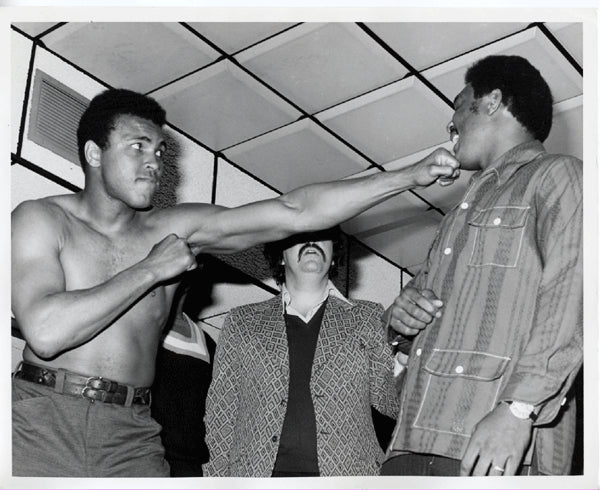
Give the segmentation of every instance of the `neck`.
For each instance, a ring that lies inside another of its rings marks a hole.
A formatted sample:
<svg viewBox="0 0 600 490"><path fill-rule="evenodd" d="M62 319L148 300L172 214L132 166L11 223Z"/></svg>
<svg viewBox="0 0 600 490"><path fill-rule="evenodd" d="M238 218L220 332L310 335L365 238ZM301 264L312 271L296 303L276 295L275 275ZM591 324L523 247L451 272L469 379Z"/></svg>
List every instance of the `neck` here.
<svg viewBox="0 0 600 490"><path fill-rule="evenodd" d="M321 301L327 289L328 281L328 276L307 275L300 278L292 276L286 278L286 286L291 298L291 306L304 315Z"/></svg>
<svg viewBox="0 0 600 490"><path fill-rule="evenodd" d="M519 127L510 127L498 132L494 137L494 142L487 157L481 164L481 169L484 170L493 166L501 156L510 150L524 143L532 141L535 139L530 133L526 131L519 125Z"/></svg>
<svg viewBox="0 0 600 490"><path fill-rule="evenodd" d="M91 223L97 228L108 231L117 231L129 228L139 212L122 202L114 199L107 195L99 186L87 182L84 190L79 194L80 206L82 213L82 217L87 221Z"/></svg>

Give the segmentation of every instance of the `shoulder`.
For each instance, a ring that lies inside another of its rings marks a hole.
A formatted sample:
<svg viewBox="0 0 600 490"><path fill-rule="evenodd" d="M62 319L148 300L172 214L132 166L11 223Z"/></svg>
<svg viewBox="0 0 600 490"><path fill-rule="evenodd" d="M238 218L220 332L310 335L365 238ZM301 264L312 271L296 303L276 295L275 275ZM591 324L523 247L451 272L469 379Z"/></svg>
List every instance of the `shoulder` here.
<svg viewBox="0 0 600 490"><path fill-rule="evenodd" d="M281 302L281 296L282 295L278 294L267 300L259 302L246 304L235 307L230 310L229 317L246 316L251 313L268 312L274 310Z"/></svg>
<svg viewBox="0 0 600 490"><path fill-rule="evenodd" d="M352 310L359 314L380 316L384 312L384 308L380 303L372 301L361 299L356 299L352 298L348 300L354 305Z"/></svg>
<svg viewBox="0 0 600 490"><path fill-rule="evenodd" d="M566 178L573 181L580 181L583 174L583 161L571 155L542 153L533 163L541 180L548 179L561 179Z"/></svg>
<svg viewBox="0 0 600 490"><path fill-rule="evenodd" d="M18 239L20 232L25 233L29 242L32 236L58 235L67 223L67 218L69 207L73 205L73 196L53 196L47 198L25 201L19 204L11 213L11 226L14 238Z"/></svg>

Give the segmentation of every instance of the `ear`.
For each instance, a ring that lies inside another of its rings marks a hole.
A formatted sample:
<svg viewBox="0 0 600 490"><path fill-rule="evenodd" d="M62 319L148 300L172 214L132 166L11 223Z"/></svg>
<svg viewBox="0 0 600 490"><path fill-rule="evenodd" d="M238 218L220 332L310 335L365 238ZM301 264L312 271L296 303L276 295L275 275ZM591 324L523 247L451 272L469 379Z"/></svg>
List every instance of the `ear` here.
<svg viewBox="0 0 600 490"><path fill-rule="evenodd" d="M90 167L99 167L101 162L100 163L101 157L101 150L95 142L89 139L84 146L84 153L86 160Z"/></svg>
<svg viewBox="0 0 600 490"><path fill-rule="evenodd" d="M502 93L500 89L493 89L486 97L486 110L487 114L491 116L493 114L499 109L502 103Z"/></svg>

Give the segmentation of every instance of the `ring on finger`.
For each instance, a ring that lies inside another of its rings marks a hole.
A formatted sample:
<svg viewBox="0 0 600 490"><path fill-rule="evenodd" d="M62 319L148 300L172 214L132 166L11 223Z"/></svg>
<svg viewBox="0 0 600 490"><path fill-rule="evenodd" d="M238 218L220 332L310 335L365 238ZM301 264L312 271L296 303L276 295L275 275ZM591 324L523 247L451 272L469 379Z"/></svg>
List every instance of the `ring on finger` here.
<svg viewBox="0 0 600 490"><path fill-rule="evenodd" d="M499 472L504 473L505 469L500 467L496 465L496 466L493 467L493 469Z"/></svg>

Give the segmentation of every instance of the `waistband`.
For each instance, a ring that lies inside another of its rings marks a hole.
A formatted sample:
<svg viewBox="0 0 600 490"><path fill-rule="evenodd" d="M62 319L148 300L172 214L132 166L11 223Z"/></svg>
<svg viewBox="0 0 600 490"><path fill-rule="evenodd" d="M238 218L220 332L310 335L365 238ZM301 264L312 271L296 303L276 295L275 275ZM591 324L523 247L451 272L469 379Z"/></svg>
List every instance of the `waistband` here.
<svg viewBox="0 0 600 490"><path fill-rule="evenodd" d="M109 380L99 376L86 376L61 369L54 370L28 362L22 361L14 374L15 378L43 385L52 388L57 393L86 398L92 403L96 401L121 405L128 407L133 404L150 405L151 396L149 387L134 387Z"/></svg>

